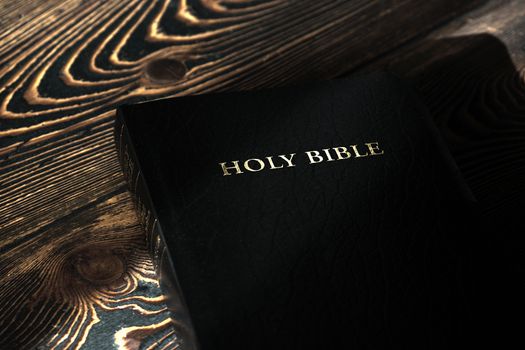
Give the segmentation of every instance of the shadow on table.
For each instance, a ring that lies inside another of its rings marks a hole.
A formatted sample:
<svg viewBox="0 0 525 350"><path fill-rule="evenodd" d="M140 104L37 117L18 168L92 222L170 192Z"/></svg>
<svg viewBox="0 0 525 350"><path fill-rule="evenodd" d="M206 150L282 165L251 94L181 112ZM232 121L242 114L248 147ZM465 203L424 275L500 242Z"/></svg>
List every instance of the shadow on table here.
<svg viewBox="0 0 525 350"><path fill-rule="evenodd" d="M525 308L523 297L525 291L523 278L525 261L525 222L524 218L525 204L525 88L524 75L514 64L504 43L492 35L482 34L427 41L402 50L401 54L395 53L373 64L368 70L382 68L413 81L440 130L466 180L479 202L480 218L479 240L472 243L474 257L472 267L478 274L474 289L479 307L479 317L485 324L480 326L480 337L492 337L496 342L516 338L520 334L522 322L513 322L522 317L522 312Z"/></svg>

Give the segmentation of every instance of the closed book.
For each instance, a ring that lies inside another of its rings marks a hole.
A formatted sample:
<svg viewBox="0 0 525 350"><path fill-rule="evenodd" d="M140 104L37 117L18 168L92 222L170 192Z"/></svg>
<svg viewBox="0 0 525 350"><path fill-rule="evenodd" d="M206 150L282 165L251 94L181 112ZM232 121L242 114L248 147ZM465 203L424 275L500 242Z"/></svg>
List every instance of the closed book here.
<svg viewBox="0 0 525 350"><path fill-rule="evenodd" d="M116 141L124 171L137 200L139 212L148 231L148 240L161 272L161 282L172 299L171 305L185 348L216 349L301 349L450 348L465 340L470 322L464 272L465 246L469 239L468 214L472 198L427 112L414 92L397 78L380 73L364 76L258 91L222 93L183 97L121 107L117 114Z"/></svg>

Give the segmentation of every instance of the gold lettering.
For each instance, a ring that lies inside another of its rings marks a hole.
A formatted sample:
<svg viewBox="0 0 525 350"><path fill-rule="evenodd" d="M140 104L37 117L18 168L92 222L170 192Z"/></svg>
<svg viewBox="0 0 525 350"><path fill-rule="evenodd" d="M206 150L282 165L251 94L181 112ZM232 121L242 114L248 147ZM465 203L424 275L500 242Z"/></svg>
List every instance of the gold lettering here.
<svg viewBox="0 0 525 350"><path fill-rule="evenodd" d="M357 145L351 145L350 148L351 146L355 154L356 159L357 158L362 157L365 157L369 155L368 153L362 154L360 154L358 150Z"/></svg>
<svg viewBox="0 0 525 350"><path fill-rule="evenodd" d="M350 158L351 156L350 151L349 153L346 147L335 147L332 149L336 152L338 160L341 160Z"/></svg>
<svg viewBox="0 0 525 350"><path fill-rule="evenodd" d="M324 160L322 156L320 156L318 151L308 151L304 153L306 153L309 159L310 163L310 164L322 162ZM316 161L313 159L315 158L319 159Z"/></svg>
<svg viewBox="0 0 525 350"><path fill-rule="evenodd" d="M284 165L279 166L281 167L276 167L273 161L273 157L271 156L269 156L265 158L268 160L268 161L270 165L270 169L280 169L284 167Z"/></svg>
<svg viewBox="0 0 525 350"><path fill-rule="evenodd" d="M253 172L257 172L263 170L265 166L265 164L262 160L258 159L249 159L244 162L244 168L249 171ZM260 169L254 169L249 166L249 162L252 161L254 161L258 163L260 167L258 168Z"/></svg>
<svg viewBox="0 0 525 350"><path fill-rule="evenodd" d="M379 148L378 142L372 142L370 143L365 143L365 144L368 148L370 152L370 155L380 155L384 154L384 151Z"/></svg>
<svg viewBox="0 0 525 350"><path fill-rule="evenodd" d="M332 157L329 151L331 149L323 149L324 153L325 152L327 159L327 161L335 161Z"/></svg>
<svg viewBox="0 0 525 350"><path fill-rule="evenodd" d="M233 166L226 166L226 163L219 163L222 168L223 172L223 176L228 176L232 174L229 171L229 170L234 169L236 170L236 174L240 174L243 173L240 168L239 165L239 161L237 160L232 162L233 164Z"/></svg>
<svg viewBox="0 0 525 350"><path fill-rule="evenodd" d="M349 145L323 149L319 151L313 150L304 152L308 158L310 165L320 163L326 161L332 161L380 155L384 154L384 150L381 149L378 142L369 142L369 143ZM256 158L248 159L242 163L238 160L229 162L219 163L222 169L224 177L234 174L241 174L245 171L254 172L259 172L263 170L267 167L272 170L281 169L288 167L295 167L294 160L296 153L283 155L267 156L260 159Z"/></svg>
<svg viewBox="0 0 525 350"><path fill-rule="evenodd" d="M286 161L288 165L286 166L288 167L292 167L296 166L292 163L292 161L295 155L295 153L291 153L293 154L290 154L290 158L288 158L284 155L279 155L279 157Z"/></svg>

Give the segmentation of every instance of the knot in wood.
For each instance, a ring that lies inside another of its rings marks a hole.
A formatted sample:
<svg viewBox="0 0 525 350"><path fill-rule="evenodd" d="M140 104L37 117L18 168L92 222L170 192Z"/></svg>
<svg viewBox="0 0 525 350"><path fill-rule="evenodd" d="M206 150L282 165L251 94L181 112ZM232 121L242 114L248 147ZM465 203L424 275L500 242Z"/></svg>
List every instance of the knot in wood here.
<svg viewBox="0 0 525 350"><path fill-rule="evenodd" d="M176 59L172 58L159 58L148 62L144 67L144 76L148 82L154 85L163 85L172 84L180 80L186 75L187 69L185 65L180 61Z"/></svg>
<svg viewBox="0 0 525 350"><path fill-rule="evenodd" d="M77 272L83 279L95 285L107 285L121 278L125 271L125 264L122 257L118 255L110 249L103 249L92 247L84 250L78 253L74 264Z"/></svg>

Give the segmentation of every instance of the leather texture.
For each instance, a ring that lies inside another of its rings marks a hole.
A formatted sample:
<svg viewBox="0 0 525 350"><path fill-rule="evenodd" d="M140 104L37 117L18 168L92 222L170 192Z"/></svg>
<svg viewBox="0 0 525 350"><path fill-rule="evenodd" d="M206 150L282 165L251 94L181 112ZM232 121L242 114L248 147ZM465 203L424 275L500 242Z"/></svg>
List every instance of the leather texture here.
<svg viewBox="0 0 525 350"><path fill-rule="evenodd" d="M468 340L472 320L468 302L468 280L465 275L468 257L469 231L465 225L469 219L472 199L426 112L414 93L394 77L377 73L359 78L314 83L301 86L254 92L225 93L181 98L123 107L119 113L126 124L166 240L194 327L202 349L359 349L398 348L437 349L452 348ZM305 151L358 144L377 141L385 153L380 156L358 158L308 165L304 155ZM296 153L296 167L224 176L219 163L285 154Z"/></svg>

